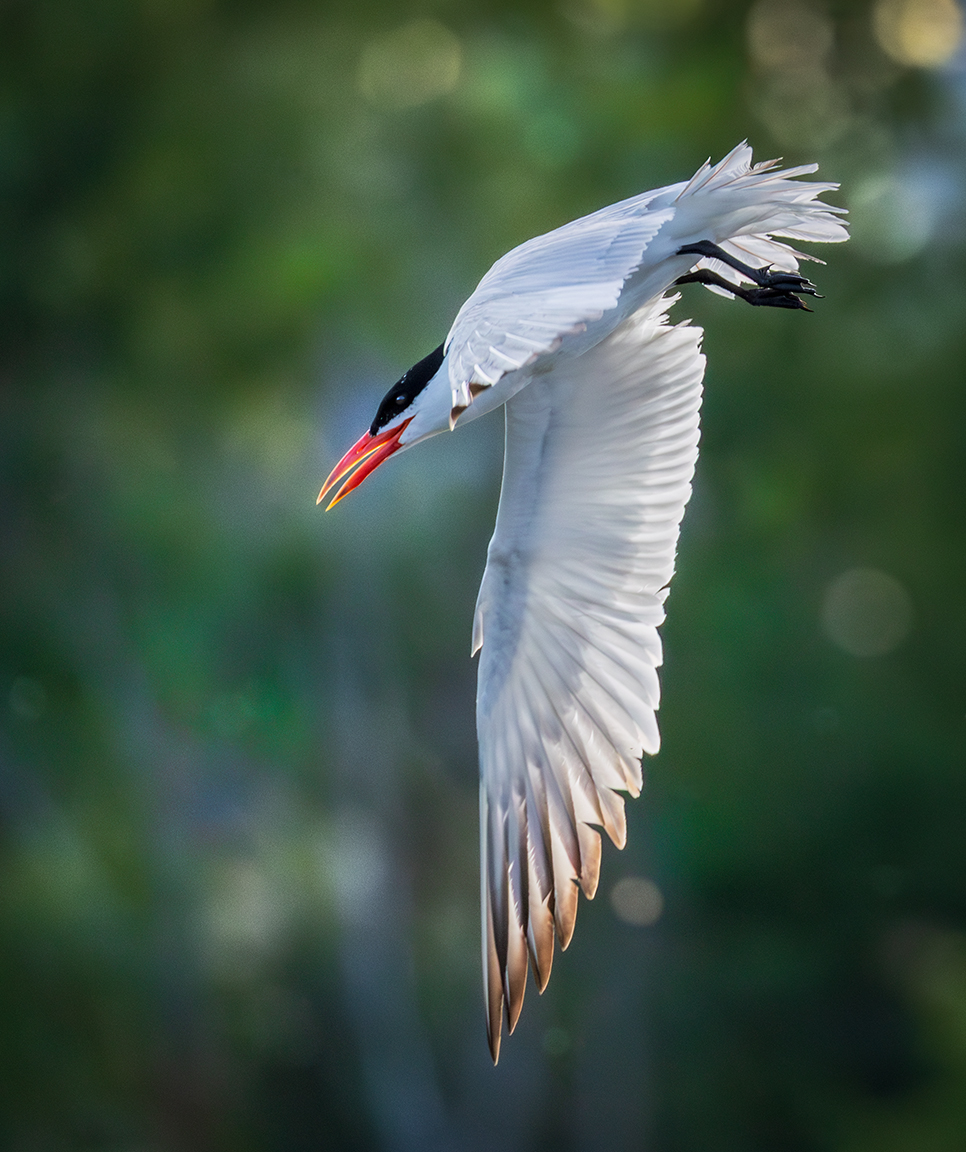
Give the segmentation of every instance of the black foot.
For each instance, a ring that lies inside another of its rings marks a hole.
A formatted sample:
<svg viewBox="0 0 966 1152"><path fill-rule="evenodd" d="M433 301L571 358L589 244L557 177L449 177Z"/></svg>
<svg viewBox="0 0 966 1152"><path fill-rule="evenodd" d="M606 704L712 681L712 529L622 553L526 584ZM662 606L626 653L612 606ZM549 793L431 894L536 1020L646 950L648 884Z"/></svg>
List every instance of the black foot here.
<svg viewBox="0 0 966 1152"><path fill-rule="evenodd" d="M741 273L755 284L757 288L743 288L733 284L709 270L699 270L678 278L675 284L692 283L714 284L755 306L773 306L811 311L796 293L821 298L815 286L807 279L795 273L784 271L770 272L770 266L754 268L733 257L711 241L702 241L679 248L677 255L695 255L719 260Z"/></svg>
<svg viewBox="0 0 966 1152"><path fill-rule="evenodd" d="M772 287L746 288L733 284L711 270L701 269L677 278L673 284L678 285L697 283L716 286L754 306L771 306L811 311L800 297L787 290L783 290Z"/></svg>

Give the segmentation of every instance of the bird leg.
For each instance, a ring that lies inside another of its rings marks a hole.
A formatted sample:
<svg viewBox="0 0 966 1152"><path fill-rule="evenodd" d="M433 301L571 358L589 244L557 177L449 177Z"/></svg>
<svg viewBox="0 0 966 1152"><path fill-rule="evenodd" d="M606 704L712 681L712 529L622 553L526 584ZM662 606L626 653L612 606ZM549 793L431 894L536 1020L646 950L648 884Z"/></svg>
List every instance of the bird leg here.
<svg viewBox="0 0 966 1152"><path fill-rule="evenodd" d="M680 285L688 283L697 283L717 286L755 306L771 306L811 311L803 301L791 291L771 287L755 288L743 288L730 282L711 270L701 269L677 278L673 284Z"/></svg>
<svg viewBox="0 0 966 1152"><path fill-rule="evenodd" d="M677 251L677 255L693 255L720 260L752 281L758 287L746 288L734 284L708 269L700 269L678 278L674 284L697 283L719 287L755 306L770 306L810 310L795 292L821 298L814 285L807 279L795 273L784 271L770 271L771 265L756 269L733 257L711 241L701 241L696 243L683 246Z"/></svg>

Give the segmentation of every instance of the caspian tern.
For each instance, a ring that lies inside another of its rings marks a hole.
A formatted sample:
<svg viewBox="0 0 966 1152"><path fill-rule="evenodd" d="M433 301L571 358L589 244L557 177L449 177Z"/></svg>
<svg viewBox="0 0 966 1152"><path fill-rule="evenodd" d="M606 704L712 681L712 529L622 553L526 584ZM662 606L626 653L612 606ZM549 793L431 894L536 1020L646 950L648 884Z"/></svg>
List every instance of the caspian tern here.
<svg viewBox="0 0 966 1152"><path fill-rule="evenodd" d="M330 508L394 453L505 405L506 437L501 499L475 612L472 653L480 652L477 701L480 783L482 941L487 1030L492 1059L498 1059L504 1010L511 1033L521 1012L529 964L540 993L549 981L555 934L564 950L573 936L579 887L591 899L598 885L602 827L619 849L626 843L623 791L636 798L642 787L642 755L657 753L661 626L679 531L696 463L704 366L700 327L667 321L674 285L697 282L755 305L800 308L816 288L797 272L802 253L775 239L833 242L848 239L839 208L816 199L837 184L798 181L817 165L778 170L776 161L755 164L745 142L714 167L706 162L689 181L634 196L520 245L495 263L460 310L444 343L405 373L381 401L371 426L336 465L319 495L319 502L342 480Z"/></svg>

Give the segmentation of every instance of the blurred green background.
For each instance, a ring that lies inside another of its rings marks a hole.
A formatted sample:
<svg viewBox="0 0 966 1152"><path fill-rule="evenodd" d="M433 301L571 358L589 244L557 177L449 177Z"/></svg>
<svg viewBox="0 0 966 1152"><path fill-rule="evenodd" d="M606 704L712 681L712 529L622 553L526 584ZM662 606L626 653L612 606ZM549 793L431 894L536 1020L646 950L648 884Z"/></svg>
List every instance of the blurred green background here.
<svg viewBox="0 0 966 1152"><path fill-rule="evenodd" d="M722 1152L962 1152L966 1147L966 804L966 58L955 0L508 0L332 3L286 0L7 0L0 5L0 1147L16 1152L258 1152L326 1149ZM628 849L605 848L602 886L542 999L533 993L495 1071L486 1054L478 963L477 799L470 622L498 494L502 429L499 415L399 458L328 516L313 503L322 479L402 371L442 339L457 308L493 260L517 242L621 197L685 177L748 136L759 159L818 160L852 214L854 241L822 251L814 316L752 310L692 287L675 311L704 325L709 362L702 455L665 627L663 749L629 815Z"/></svg>

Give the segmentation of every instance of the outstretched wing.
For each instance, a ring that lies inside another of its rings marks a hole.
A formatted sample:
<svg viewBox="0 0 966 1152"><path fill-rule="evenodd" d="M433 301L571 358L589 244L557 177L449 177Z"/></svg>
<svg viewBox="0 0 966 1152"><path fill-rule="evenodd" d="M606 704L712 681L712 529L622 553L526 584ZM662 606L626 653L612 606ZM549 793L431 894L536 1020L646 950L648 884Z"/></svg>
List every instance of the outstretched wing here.
<svg viewBox="0 0 966 1152"><path fill-rule="evenodd" d="M508 402L503 490L476 613L473 650L481 645L477 718L481 761L481 825L484 976L491 1053L498 1057L504 1001L511 1031L522 1007L529 958L540 991L550 975L554 930L565 948L574 930L578 884L589 898L597 887L601 848L598 825L622 848L626 832L621 790L636 796L642 787L641 754L657 752L660 646L658 631L697 454L704 360L698 327L668 325L664 311L673 300L661 299L632 316L588 353L558 362L552 374L537 377Z"/></svg>
<svg viewBox="0 0 966 1152"><path fill-rule="evenodd" d="M458 313L445 343L450 353L450 378L456 391L475 385L489 388L504 376L559 346L562 339L599 318L618 303L625 280L638 268L648 243L674 214L672 207L650 212L646 206L655 193L644 194L523 243L496 262Z"/></svg>

